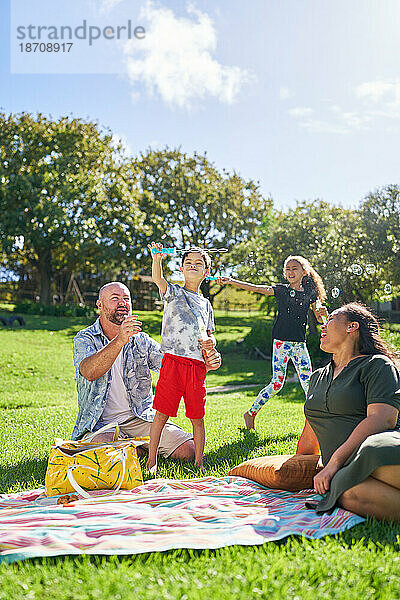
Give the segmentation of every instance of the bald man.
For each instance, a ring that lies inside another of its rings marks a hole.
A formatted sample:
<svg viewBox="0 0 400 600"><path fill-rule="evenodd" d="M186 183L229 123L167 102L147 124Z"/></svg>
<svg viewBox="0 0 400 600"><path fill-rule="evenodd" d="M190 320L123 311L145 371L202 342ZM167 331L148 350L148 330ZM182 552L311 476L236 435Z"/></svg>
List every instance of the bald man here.
<svg viewBox="0 0 400 600"><path fill-rule="evenodd" d="M110 423L117 422L123 437L148 436L155 413L152 407L153 400L151 370L159 372L162 356L158 343L141 330L142 323L132 313L131 296L128 288L120 282L112 282L105 285L100 289L97 304L100 315L93 325L80 331L74 339L73 352L77 384L79 412L71 439L80 439L85 433L93 432ZM161 437L159 452L164 457L192 460L194 456L193 436L168 420ZM217 370L221 363L221 357L215 348L205 359L207 369ZM109 441L113 436L113 430L96 436L96 441Z"/></svg>

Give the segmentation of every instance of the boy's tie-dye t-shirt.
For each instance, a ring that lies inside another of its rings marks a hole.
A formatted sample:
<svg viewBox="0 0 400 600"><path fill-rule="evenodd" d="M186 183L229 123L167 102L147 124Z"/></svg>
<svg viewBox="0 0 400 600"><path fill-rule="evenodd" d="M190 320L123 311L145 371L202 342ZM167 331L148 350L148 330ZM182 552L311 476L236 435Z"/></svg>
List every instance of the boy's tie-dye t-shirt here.
<svg viewBox="0 0 400 600"><path fill-rule="evenodd" d="M207 333L215 331L212 306L208 299L197 293L186 289L176 284L169 283L165 294L160 293L161 298L164 302L164 308L161 337L161 351L175 355L199 360L203 360L202 354L198 340L204 337Z"/></svg>

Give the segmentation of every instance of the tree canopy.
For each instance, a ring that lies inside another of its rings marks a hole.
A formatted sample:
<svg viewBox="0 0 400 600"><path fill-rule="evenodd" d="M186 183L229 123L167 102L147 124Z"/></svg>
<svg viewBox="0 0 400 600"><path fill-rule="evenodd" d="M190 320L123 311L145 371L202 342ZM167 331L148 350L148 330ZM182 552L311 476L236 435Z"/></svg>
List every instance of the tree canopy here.
<svg viewBox="0 0 400 600"><path fill-rule="evenodd" d="M50 303L52 280L60 270L117 276L125 271L131 274L149 273L151 262L146 245L152 240L180 248L196 245L206 248L229 248L229 254L212 254L212 273L232 273L255 283L281 281L283 260L290 254L305 256L322 277L332 306L355 299L367 302L390 299L392 293L397 293L400 273L400 186L392 184L370 192L360 203L357 209L346 209L322 201L302 202L286 211L277 209L270 198L263 197L256 182L244 179L238 173L216 168L206 155L195 152L190 155L178 149L147 150L136 157L128 157L110 131L94 123L71 117L52 118L41 115L0 113L0 257L2 268L20 275L27 266L40 275L40 298L42 303ZM202 291L212 299L223 289L214 283L204 282ZM170 260L171 269L177 268L176 261Z"/></svg>
<svg viewBox="0 0 400 600"><path fill-rule="evenodd" d="M14 257L14 262L25 261L40 273L40 297L42 303L49 303L51 282L55 268L65 265L72 269L101 267L107 262L122 260L135 237L134 233L141 224L141 216L137 201L137 192L133 187L121 155L121 148L113 143L111 132L102 132L96 124L69 117L52 120L40 114L35 118L29 114L23 113L19 115L0 115L0 224L2 249Z"/></svg>

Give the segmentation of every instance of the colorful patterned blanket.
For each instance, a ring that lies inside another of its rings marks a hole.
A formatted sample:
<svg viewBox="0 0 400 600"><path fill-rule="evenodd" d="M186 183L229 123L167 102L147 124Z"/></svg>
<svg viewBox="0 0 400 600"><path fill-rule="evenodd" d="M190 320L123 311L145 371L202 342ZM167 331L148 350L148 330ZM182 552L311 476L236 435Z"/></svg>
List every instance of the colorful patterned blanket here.
<svg viewBox="0 0 400 600"><path fill-rule="evenodd" d="M56 505L57 497L45 498L42 489L0 496L0 561L11 562L28 558L72 554L133 554L181 548L205 549L237 544L242 545L256 545L294 535L316 538L337 533L360 523L365 519L338 508L330 515L317 516L315 512L304 508L304 501L320 498L310 490L293 493L269 489L241 477L205 477L200 479L182 480L152 480L131 491L121 491L117 495L105 497L97 490L90 499L82 499L66 505Z"/></svg>

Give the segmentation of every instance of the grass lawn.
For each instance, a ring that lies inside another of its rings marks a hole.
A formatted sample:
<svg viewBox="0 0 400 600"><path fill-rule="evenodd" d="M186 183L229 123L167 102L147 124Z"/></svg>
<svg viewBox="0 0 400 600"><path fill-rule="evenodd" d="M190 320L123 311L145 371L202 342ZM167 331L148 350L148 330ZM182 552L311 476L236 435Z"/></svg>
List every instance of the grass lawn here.
<svg viewBox="0 0 400 600"><path fill-rule="evenodd" d="M330 598L400 598L400 526L370 520L341 535L314 541L292 537L279 542L253 547L234 546L212 551L195 551L181 550L126 557L63 557L52 559L36 559L10 565L0 565L0 600L19 598L59 600L129 598L134 595L144 599L203 599L296 598L301 599ZM1 421L0 430L0 492L17 491L43 485L49 447L55 437L69 437L74 423L77 407L71 348L74 333L89 323L86 319L26 316L26 329L0 329L0 367L2 375L0 394ZM232 466L245 459L262 455L294 452L303 421L303 394L298 384L286 384L280 395L272 399L259 415L256 432L248 432L242 428L242 415L256 395L259 387L227 393L210 394L207 401L205 466L208 474L222 476ZM220 370L208 376L207 387L232 383L262 383L271 371L266 361L249 359L237 348L236 341L246 334L259 313L228 315L216 312L217 337L224 351L224 362ZM194 476L184 465L160 460L159 477L186 478ZM161 313L141 313L144 331L158 337ZM188 423L181 411L176 421L187 429Z"/></svg>

